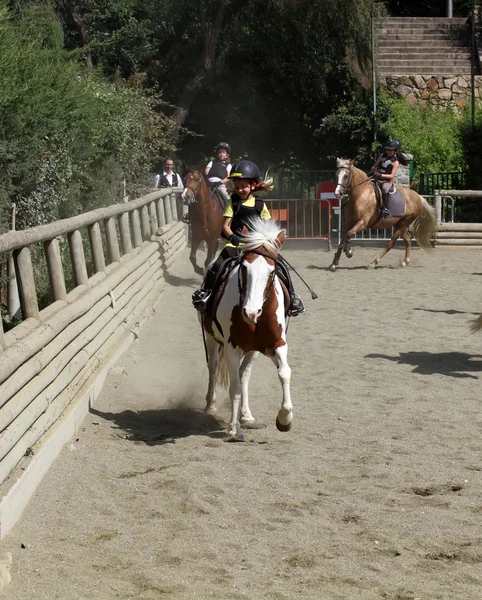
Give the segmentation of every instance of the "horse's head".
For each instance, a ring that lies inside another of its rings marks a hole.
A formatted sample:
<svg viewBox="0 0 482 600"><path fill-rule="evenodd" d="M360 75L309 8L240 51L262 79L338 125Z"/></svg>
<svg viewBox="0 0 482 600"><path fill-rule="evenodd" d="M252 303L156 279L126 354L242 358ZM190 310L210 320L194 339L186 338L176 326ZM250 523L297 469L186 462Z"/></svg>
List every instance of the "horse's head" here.
<svg viewBox="0 0 482 600"><path fill-rule="evenodd" d="M184 204L189 204L199 199L200 193L206 185L205 180L203 175L200 171L196 170L192 170L187 172L185 179L185 187L182 194L182 197Z"/></svg>
<svg viewBox="0 0 482 600"><path fill-rule="evenodd" d="M347 159L341 158L337 158L337 162L336 181L337 185L334 193L338 199L339 198L344 195L351 186L353 177L352 166L354 166L354 160Z"/></svg>
<svg viewBox="0 0 482 600"><path fill-rule="evenodd" d="M242 260L238 274L239 289L241 298L242 315L244 320L249 324L255 324L262 313L264 305L273 292L275 277L275 270L278 257L278 252L285 239L285 231L279 228L275 222L259 220L253 225L253 230L244 234L241 239L246 243L242 248Z"/></svg>

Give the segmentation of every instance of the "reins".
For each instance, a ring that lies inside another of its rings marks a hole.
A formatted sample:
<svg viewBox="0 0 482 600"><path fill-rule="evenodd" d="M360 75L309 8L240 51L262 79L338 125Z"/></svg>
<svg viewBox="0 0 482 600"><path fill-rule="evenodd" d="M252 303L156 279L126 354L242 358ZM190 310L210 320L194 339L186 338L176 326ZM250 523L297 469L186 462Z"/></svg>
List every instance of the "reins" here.
<svg viewBox="0 0 482 600"><path fill-rule="evenodd" d="M197 184L194 190L188 186L186 186L192 193L192 198L194 198L194 201L198 203L201 206L205 205L210 199L214 194L215 188L210 189L208 185L209 194L207 198L203 201L201 203L196 197L198 192L198 188L199 188L202 182L203 177L201 174L198 180L197 179ZM191 179L195 179L194 178L191 172L190 177ZM216 201L216 197L214 196L214 197Z"/></svg>

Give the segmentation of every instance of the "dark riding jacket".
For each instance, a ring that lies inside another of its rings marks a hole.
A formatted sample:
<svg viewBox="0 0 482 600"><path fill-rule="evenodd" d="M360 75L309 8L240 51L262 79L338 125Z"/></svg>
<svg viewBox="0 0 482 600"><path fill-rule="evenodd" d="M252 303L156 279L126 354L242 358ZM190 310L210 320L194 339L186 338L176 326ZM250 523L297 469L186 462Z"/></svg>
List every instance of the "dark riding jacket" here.
<svg viewBox="0 0 482 600"><path fill-rule="evenodd" d="M208 178L217 177L222 180L226 178L228 174L227 169L228 164L229 166L229 160L221 161L217 159L213 159L211 168L210 168Z"/></svg>
<svg viewBox="0 0 482 600"><path fill-rule="evenodd" d="M250 207L243 205L241 199L237 194L233 194L231 198L233 209L233 215L230 227L232 231L235 235L242 235L242 231L244 226L248 229L248 231L252 230L252 225L253 219L259 218L264 208L264 202L261 198L255 197L255 207ZM222 237L226 238L226 235L222 231Z"/></svg>

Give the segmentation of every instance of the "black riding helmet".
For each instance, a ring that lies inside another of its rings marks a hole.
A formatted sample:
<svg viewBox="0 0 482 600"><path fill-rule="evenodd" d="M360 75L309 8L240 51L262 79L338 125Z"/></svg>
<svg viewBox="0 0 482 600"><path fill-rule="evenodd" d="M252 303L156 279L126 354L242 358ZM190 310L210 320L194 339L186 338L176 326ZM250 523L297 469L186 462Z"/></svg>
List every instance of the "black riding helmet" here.
<svg viewBox="0 0 482 600"><path fill-rule="evenodd" d="M387 150L394 150L396 151L400 149L400 143L399 141L395 139L391 139L385 144L384 149Z"/></svg>
<svg viewBox="0 0 482 600"><path fill-rule="evenodd" d="M233 165L229 178L233 180L238 179L246 179L253 180L259 182L261 175L260 171L256 164L251 161L247 160L241 160Z"/></svg>
<svg viewBox="0 0 482 600"><path fill-rule="evenodd" d="M229 144L225 142L221 142L219 143L218 143L215 149L216 153L217 152L222 149L226 150L229 155L231 153L231 149Z"/></svg>

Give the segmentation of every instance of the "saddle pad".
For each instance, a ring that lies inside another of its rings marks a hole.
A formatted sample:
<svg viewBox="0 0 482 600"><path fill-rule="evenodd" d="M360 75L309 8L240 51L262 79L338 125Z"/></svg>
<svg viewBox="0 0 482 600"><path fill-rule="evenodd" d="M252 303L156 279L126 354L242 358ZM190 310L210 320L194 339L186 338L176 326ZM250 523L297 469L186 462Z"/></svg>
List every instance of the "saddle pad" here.
<svg viewBox="0 0 482 600"><path fill-rule="evenodd" d="M388 207L392 216L396 217L400 217L404 215L405 211L405 199L402 193L398 189L393 193L389 193L389 205Z"/></svg>

